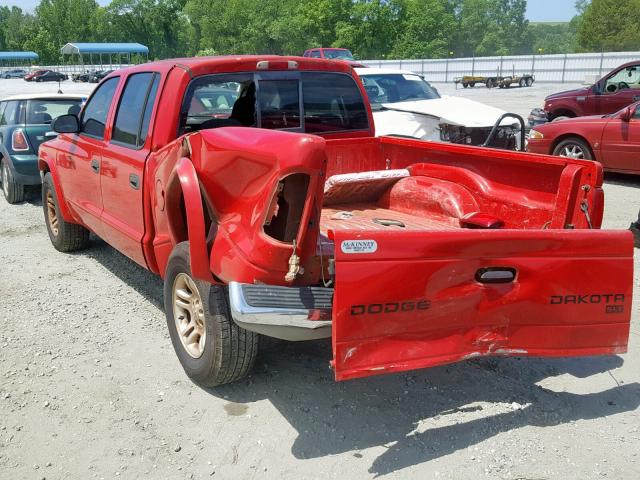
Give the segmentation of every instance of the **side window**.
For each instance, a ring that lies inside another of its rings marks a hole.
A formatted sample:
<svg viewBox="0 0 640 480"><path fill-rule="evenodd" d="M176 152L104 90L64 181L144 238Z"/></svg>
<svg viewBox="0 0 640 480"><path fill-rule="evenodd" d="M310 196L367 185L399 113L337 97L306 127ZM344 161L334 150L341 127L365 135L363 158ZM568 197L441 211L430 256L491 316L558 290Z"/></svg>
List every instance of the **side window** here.
<svg viewBox="0 0 640 480"><path fill-rule="evenodd" d="M160 79L160 75L156 74L153 81L149 94L146 105L144 115L142 121L140 132L139 142L139 146L144 145L147 137L150 120L154 105Z"/></svg>
<svg viewBox="0 0 640 480"><path fill-rule="evenodd" d="M320 51L316 50L314 51L312 51L310 55L313 58L321 58L321 54Z"/></svg>
<svg viewBox="0 0 640 480"><path fill-rule="evenodd" d="M3 116L3 113L6 106L7 102L0 102L0 124L1 124Z"/></svg>
<svg viewBox="0 0 640 480"><path fill-rule="evenodd" d="M87 135L103 139L108 112L119 81L119 77L115 77L108 80L100 86L86 104L83 113L81 123L81 132Z"/></svg>
<svg viewBox="0 0 640 480"><path fill-rule="evenodd" d="M640 119L640 105L638 105L635 110L633 117L633 118Z"/></svg>
<svg viewBox="0 0 640 480"><path fill-rule="evenodd" d="M0 119L0 126L12 125L16 123L16 115L18 110L18 106L19 102L17 101L10 101L6 102L6 106L4 110Z"/></svg>
<svg viewBox="0 0 640 480"><path fill-rule="evenodd" d="M120 100L114 124L112 141L120 143L137 148L142 147L146 138L151 113L159 80L156 74L150 72L131 75L128 79Z"/></svg>
<svg viewBox="0 0 640 480"><path fill-rule="evenodd" d="M617 72L607 79L605 89L605 93L614 93L620 90L631 88L632 89L640 89L640 65L632 65L634 66L629 66Z"/></svg>

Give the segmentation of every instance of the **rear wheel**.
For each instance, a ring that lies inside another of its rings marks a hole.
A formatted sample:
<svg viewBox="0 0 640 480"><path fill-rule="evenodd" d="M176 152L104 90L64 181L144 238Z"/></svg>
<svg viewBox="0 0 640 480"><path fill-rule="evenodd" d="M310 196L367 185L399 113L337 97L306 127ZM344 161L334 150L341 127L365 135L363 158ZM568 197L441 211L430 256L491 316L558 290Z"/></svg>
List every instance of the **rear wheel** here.
<svg viewBox="0 0 640 480"><path fill-rule="evenodd" d="M521 80L520 78L519 85L521 87L525 87L527 85L527 81L523 78Z"/></svg>
<svg viewBox="0 0 640 480"><path fill-rule="evenodd" d="M468 88L469 84L465 82L462 82L463 89L464 88Z"/></svg>
<svg viewBox="0 0 640 480"><path fill-rule="evenodd" d="M0 173L1 173L0 177L2 184L2 188L3 194L7 202L11 204L22 202L24 199L25 194L24 190L24 186L15 180L12 172L8 165L7 161L1 159Z"/></svg>
<svg viewBox="0 0 640 480"><path fill-rule="evenodd" d="M475 87L475 82L472 82L469 84L471 88Z"/></svg>
<svg viewBox="0 0 640 480"><path fill-rule="evenodd" d="M175 246L168 263L164 283L164 302L167 324L174 349L186 374L196 382L207 387L213 387L236 381L247 375L254 364L258 349L258 334L246 330L238 326L231 318L226 287L194 279L190 271L189 242L183 242Z"/></svg>
<svg viewBox="0 0 640 480"><path fill-rule="evenodd" d="M69 252L81 249L88 243L89 237L89 231L81 225L67 222L62 217L56 192L51 174L47 173L43 179L42 190L42 200L46 226L52 244L58 251L65 252Z"/></svg>
<svg viewBox="0 0 640 480"><path fill-rule="evenodd" d="M576 137L570 137L560 142L555 148L553 152L553 155L583 160L593 160L593 155L589 146L584 140Z"/></svg>
<svg viewBox="0 0 640 480"><path fill-rule="evenodd" d="M531 87L533 83L533 80L530 76L526 81L526 85L527 87Z"/></svg>

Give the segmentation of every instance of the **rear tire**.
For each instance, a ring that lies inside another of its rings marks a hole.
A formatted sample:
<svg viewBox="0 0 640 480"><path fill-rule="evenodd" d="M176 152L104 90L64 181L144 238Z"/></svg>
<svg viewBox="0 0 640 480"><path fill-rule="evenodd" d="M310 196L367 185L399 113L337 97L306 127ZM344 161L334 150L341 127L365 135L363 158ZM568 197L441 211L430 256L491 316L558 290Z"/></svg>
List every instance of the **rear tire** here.
<svg viewBox="0 0 640 480"><path fill-rule="evenodd" d="M252 368L257 355L259 335L239 327L231 318L226 287L212 284L193 278L190 271L189 242L180 242L173 250L169 259L164 279L164 302L167 324L174 349L186 374L197 383L206 387L213 387L237 381L247 375Z"/></svg>
<svg viewBox="0 0 640 480"><path fill-rule="evenodd" d="M526 86L529 87L531 87L533 84L533 79L531 78L527 78L526 82Z"/></svg>
<svg viewBox="0 0 640 480"><path fill-rule="evenodd" d="M0 177L2 184L2 190L6 201L10 204L15 204L23 201L25 196L24 186L15 180L12 172L8 165L8 161L2 160L0 162Z"/></svg>
<svg viewBox="0 0 640 480"><path fill-rule="evenodd" d="M553 155L565 157L582 160L593 160L594 158L590 146L583 140L577 137L570 137L557 144L553 151Z"/></svg>
<svg viewBox="0 0 640 480"><path fill-rule="evenodd" d="M526 86L527 85L527 81L523 78L519 80L519 86L522 88Z"/></svg>
<svg viewBox="0 0 640 480"><path fill-rule="evenodd" d="M42 189L42 200L46 226L52 244L58 251L65 252L70 252L79 250L85 247L89 240L89 231L84 227L78 224L66 222L63 218L60 211L59 204L52 177L50 173L46 173L43 180Z"/></svg>
<svg viewBox="0 0 640 480"><path fill-rule="evenodd" d="M475 86L475 82L473 82L469 84L471 88L474 88Z"/></svg>
<svg viewBox="0 0 640 480"><path fill-rule="evenodd" d="M469 84L465 82L462 83L463 88L466 88L464 89L468 88Z"/></svg>

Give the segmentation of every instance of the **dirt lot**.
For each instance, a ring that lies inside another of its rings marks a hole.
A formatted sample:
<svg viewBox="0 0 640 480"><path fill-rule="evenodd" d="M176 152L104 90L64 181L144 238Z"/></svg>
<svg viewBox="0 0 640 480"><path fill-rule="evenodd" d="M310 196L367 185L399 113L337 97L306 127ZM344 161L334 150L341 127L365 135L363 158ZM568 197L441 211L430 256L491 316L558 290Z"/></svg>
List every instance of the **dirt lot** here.
<svg viewBox="0 0 640 480"><path fill-rule="evenodd" d="M329 342L289 343L272 341L263 346L254 374L240 383L210 391L200 389L186 378L172 350L162 310L162 282L95 237L86 251L71 255L55 252L47 236L37 190L28 201L11 207L0 197L0 426L0 479L184 478L265 479L387 478L416 479L638 479L640 473L640 323L636 301L629 352L618 357L554 360L524 359L493 359L467 362L440 368L335 384L327 364L331 355ZM632 177L606 176L606 228L626 228L640 207L640 181ZM459 94L524 113L542 102L543 95L560 87L544 85L522 90L458 90ZM33 90L21 80L0 80L0 96ZM90 86L65 83L64 91L90 91Z"/></svg>

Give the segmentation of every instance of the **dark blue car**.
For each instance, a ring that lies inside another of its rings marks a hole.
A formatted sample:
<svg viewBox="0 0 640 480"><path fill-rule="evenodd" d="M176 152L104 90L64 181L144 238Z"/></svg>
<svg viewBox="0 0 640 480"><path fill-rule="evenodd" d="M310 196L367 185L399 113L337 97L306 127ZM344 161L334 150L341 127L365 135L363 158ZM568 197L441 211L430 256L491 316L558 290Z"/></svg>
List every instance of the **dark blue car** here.
<svg viewBox="0 0 640 480"><path fill-rule="evenodd" d="M41 181L37 164L38 156L38 149L41 143L56 136L51 127L51 123L56 117L66 114L79 114L83 102L85 97L77 95L37 94L10 97L0 101L0 179L4 196L9 203L18 203L24 199L24 187L28 185L39 185Z"/></svg>

